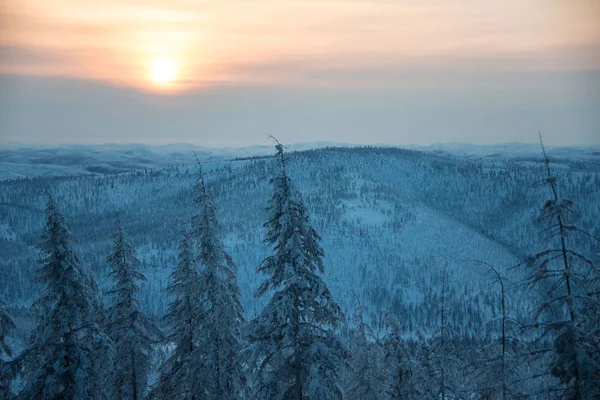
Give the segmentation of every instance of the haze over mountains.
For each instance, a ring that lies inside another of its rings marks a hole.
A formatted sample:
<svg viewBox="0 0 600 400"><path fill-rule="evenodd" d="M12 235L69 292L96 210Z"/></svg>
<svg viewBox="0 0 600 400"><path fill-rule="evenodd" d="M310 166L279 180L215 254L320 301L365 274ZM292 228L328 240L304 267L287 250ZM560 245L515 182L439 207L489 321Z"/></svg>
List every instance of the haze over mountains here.
<svg viewBox="0 0 600 400"><path fill-rule="evenodd" d="M243 147L230 147L212 148L186 143L176 143L164 145L123 144L111 143L99 145L28 145L16 143L0 143L0 179L12 179L26 176L103 173L116 173L146 168L189 163L192 152L204 161L212 161L272 155L272 145L258 145ZM475 145L467 143L441 143L426 146L420 145L407 145L400 148L413 149L443 155L470 158L540 158L539 144L510 143L487 145ZM600 158L600 144L591 146L548 147L549 156L559 159L585 159L596 163ZM315 142L294 143L287 146L288 151L298 151L330 147L360 147L364 145L323 141ZM397 146L375 145L381 147L395 147Z"/></svg>

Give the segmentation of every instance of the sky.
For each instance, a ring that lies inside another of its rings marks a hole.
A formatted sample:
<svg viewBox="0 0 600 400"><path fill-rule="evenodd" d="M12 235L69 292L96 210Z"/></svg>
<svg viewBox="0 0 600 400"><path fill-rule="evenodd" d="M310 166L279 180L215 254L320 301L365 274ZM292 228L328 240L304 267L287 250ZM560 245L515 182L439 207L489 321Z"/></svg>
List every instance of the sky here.
<svg viewBox="0 0 600 400"><path fill-rule="evenodd" d="M3 0L0 4L0 143L46 144L118 142L156 144L186 142L209 146L242 146L267 142L266 132L287 143L315 141L394 145L451 142L477 143L535 142L539 130L549 145L600 144L600 1L592 0L172 0Z"/></svg>

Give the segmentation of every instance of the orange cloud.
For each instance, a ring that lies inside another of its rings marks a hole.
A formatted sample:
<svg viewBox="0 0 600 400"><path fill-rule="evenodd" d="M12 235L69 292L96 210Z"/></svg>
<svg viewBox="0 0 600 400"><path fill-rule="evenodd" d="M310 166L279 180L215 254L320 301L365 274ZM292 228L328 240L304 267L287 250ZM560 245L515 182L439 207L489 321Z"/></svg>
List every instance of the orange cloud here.
<svg viewBox="0 0 600 400"><path fill-rule="evenodd" d="M323 75L343 86L363 85L382 80L368 75L386 70L383 76L407 68L448 68L466 71L484 71L488 68L500 69L583 69L599 67L600 28L596 22L600 16L600 7L595 0L507 0L503 1L469 0L442 2L431 0L394 1L376 0L242 0L169 1L113 0L31 0L27 2L8 0L1 12L2 27L0 45L4 49L0 69L4 73L73 77L98 80L145 89L156 88L149 78L156 63L173 65L171 89L182 90L205 85L236 84L323 84ZM365 73L345 81L318 71L361 71Z"/></svg>

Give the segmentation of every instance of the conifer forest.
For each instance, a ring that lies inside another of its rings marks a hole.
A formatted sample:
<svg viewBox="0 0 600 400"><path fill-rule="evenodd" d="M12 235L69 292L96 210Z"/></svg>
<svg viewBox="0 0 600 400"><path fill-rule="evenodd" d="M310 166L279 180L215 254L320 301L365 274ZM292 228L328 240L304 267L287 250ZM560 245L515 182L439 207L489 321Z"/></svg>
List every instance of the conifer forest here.
<svg viewBox="0 0 600 400"><path fill-rule="evenodd" d="M158 161L135 146L117 157L100 148L93 160L80 149L47 151L3 150L0 154L0 399L258 400L533 399L600 400L600 151L577 152L537 145L532 152L513 153L507 150L478 156L449 151L384 147L328 146L296 151L275 141L267 153L218 156L189 150L171 154Z"/></svg>

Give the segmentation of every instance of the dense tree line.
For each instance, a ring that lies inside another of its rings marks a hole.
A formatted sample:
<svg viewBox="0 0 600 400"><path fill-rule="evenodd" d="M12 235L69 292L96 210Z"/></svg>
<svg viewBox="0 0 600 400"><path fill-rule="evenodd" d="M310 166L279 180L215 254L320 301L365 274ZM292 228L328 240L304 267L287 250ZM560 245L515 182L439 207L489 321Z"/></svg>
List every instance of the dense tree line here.
<svg viewBox="0 0 600 400"><path fill-rule="evenodd" d="M31 310L36 324L23 348L15 353L8 339L17 326L5 304L0 302L0 398L33 399L296 399L484 399L554 398L589 399L600 397L600 275L596 266L597 236L572 222L576 204L561 197L559 181L545 156L544 182L551 194L539 215L549 242L523 262L522 282L537 291L534 311L524 316L509 298L519 290L500 270L482 260L462 260L466 269L482 263L492 274L492 289L476 300L489 303L491 314L460 301L457 272L443 265L427 270L429 281L402 285L415 276L390 275L386 268L375 269L360 265L357 269L365 286L363 294L353 294L354 309L345 311L328 287L320 229L328 233L327 224L345 211L334 207L316 222L310 216L312 207L332 195L352 202L370 192L375 195L366 201L381 207L381 214L399 218L392 230L419 216L402 206L389 209L384 203L396 194L378 180L357 182L344 175L345 170L334 162L315 174L335 173L340 183L322 196L310 190L303 193L291 176L307 162L304 158L291 169L283 146L278 143L274 166L261 159L241 167L258 173L251 185L264 185L263 179L270 175L271 198L266 200L266 231L256 270L263 279L254 296L265 299L250 320L246 321L238 269L225 245L225 227L218 216L215 195L236 183L231 168L219 171L228 178L210 191L200 162L193 178L193 205L183 207L191 212L178 231L163 234L178 243L177 262L163 289L170 300L165 317L159 322L142 307L141 285L147 281L135 247L126 234L127 227L118 216L105 261L108 280L99 285L88 265L78 257L75 240L53 196L47 195L44 226L35 279L42 289ZM398 290L429 284L422 308L404 302L405 296ZM372 238L370 225L349 225L347 233L367 242L387 238ZM140 173L156 183L147 195L160 196L162 180L153 172ZM462 216L474 225L491 223L474 216ZM116 196L113 200L115 209L131 198ZM385 285L370 285L391 277L393 292ZM418 157L414 151L391 156ZM419 261L421 265L436 264L438 259ZM457 208L449 203L445 209L450 213ZM433 203L437 194L425 191ZM425 168L440 168L444 169L434 162ZM332 148L318 154L326 158ZM584 239L570 239L579 233ZM366 297L372 307L363 306ZM458 186L457 190L476 190ZM176 168L167 173L182 173Z"/></svg>
<svg viewBox="0 0 600 400"><path fill-rule="evenodd" d="M535 207L543 201L542 192L535 187L541 172L540 163L516 160L464 160L399 149L329 149L290 154L288 167L313 217L312 222L323 238L321 244L327 256L327 272L330 288L347 314L352 315L352 304L346 301L355 293L369 309L394 309L397 316L425 329L436 329L431 318L436 309L420 300L436 298L437 292L430 289L441 284L441 275L435 269L448 262L451 274L448 299L454 305L457 328L472 332L494 311L495 301L484 280L472 278L480 269L461 265L464 259L476 258L493 262L500 270L519 261L495 250L499 246L519 257L543 249L544 243L533 221ZM40 193L46 187L51 187L79 240L76 249L82 261L91 268L103 289L108 283L105 256L111 249L112 214L118 210L132 243L136 247L147 281L140 283L141 308L152 315L165 315L169 300L164 289L171 266L176 264L180 220L193 212L192 192L194 168L186 165L115 175L50 178L3 182L0 196L0 292L20 305L28 305L37 290L31 283L36 253L31 251L42 228L44 200ZM269 251L257 233L265 219L264 206L269 197L269 160L204 163L208 182L221 211L224 236L228 250L237 264L242 301L247 318L259 312L268 298L254 299L251 294L261 282L254 268ZM597 237L600 206L594 199L600 196L600 176L591 163L586 170L571 169L568 161L559 160L555 174L563 184L560 192L578 204L577 224ZM413 240L422 228L410 229L425 220L423 227L439 231L439 238L431 238L421 246ZM594 253L589 241L574 238L586 253ZM467 247L464 240L450 241L468 235L471 248L459 255L457 250ZM529 313L519 303L513 305L517 314ZM467 287L455 285L465 280L473 283ZM480 238L473 242L471 230L479 233ZM517 281L519 277L509 274L509 281ZM439 243L435 250L429 249L430 243ZM382 327L381 314L376 328ZM350 263L356 267L344 268Z"/></svg>

